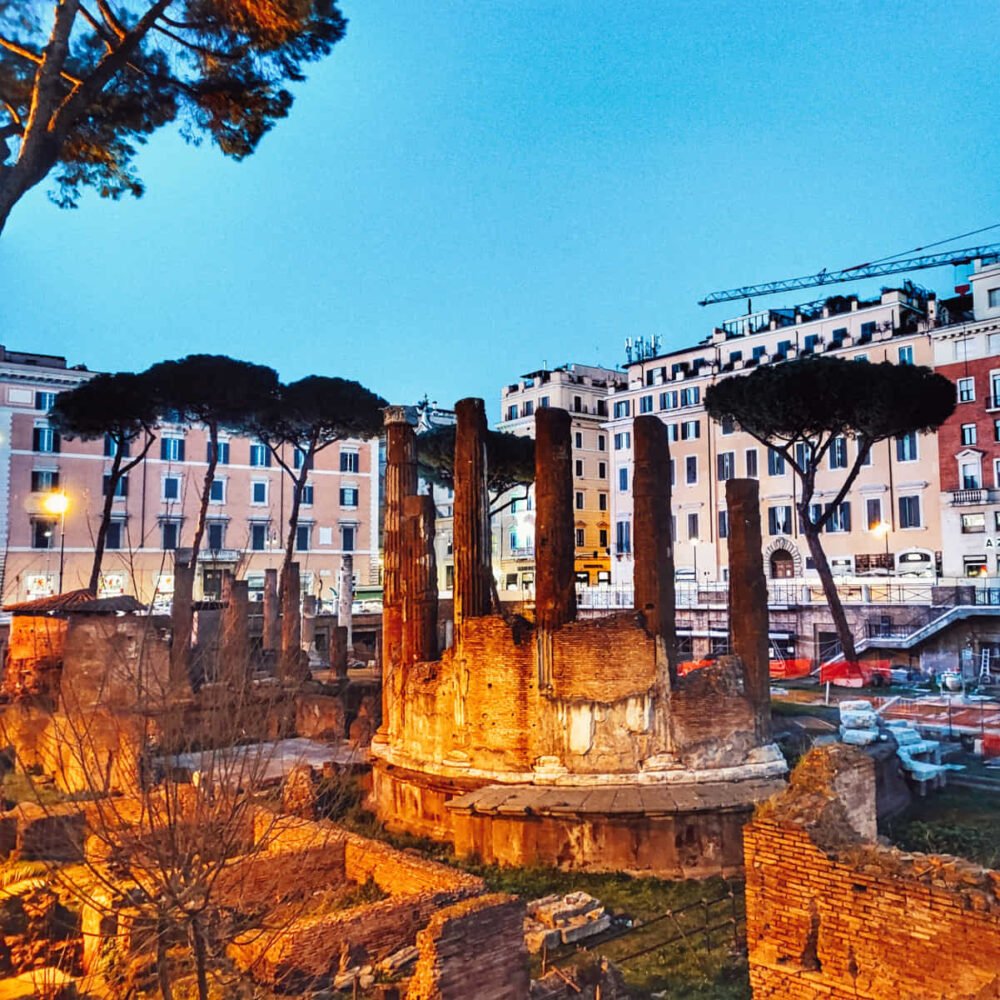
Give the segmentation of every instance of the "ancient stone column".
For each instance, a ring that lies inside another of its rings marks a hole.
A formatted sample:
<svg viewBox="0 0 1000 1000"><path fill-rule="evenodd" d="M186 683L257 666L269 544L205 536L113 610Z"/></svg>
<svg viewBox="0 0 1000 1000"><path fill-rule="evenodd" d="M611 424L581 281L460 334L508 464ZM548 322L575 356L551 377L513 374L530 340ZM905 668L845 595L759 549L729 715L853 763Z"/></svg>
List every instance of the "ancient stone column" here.
<svg viewBox="0 0 1000 1000"><path fill-rule="evenodd" d="M283 679L299 679L301 672L300 668L301 656L300 568L298 562L293 562L288 565L283 582L281 629L281 644L279 674Z"/></svg>
<svg viewBox="0 0 1000 1000"><path fill-rule="evenodd" d="M770 740L769 618L766 581L764 572L760 522L759 485L757 479L729 479L725 485L729 522L729 612L731 648L742 664L746 689L754 705L759 739L764 743Z"/></svg>
<svg viewBox="0 0 1000 1000"><path fill-rule="evenodd" d="M402 559L403 626L402 663L409 664L437 659L437 626L438 598L436 557L434 545L435 509L433 498L427 494L405 497L403 508Z"/></svg>
<svg viewBox="0 0 1000 1000"><path fill-rule="evenodd" d="M191 642L194 622L193 599L194 567L187 561L174 554L174 587L171 616L172 628L171 655L171 677L173 681L188 682L191 660Z"/></svg>
<svg viewBox="0 0 1000 1000"><path fill-rule="evenodd" d="M633 503L634 579L635 609L643 615L646 629L650 634L661 638L667 654L671 684L676 682L675 594L672 538L670 462L667 428L658 417L648 415L635 417L633 424L634 465L632 491Z"/></svg>
<svg viewBox="0 0 1000 1000"><path fill-rule="evenodd" d="M280 644L280 603L278 597L278 572L276 568L265 569L263 597L263 619L262 648L266 651L278 650Z"/></svg>
<svg viewBox="0 0 1000 1000"><path fill-rule="evenodd" d="M383 676L400 655L402 630L402 603L400 572L402 512L403 498L416 493L417 487L416 441L413 428L408 421L405 406L390 406L385 409L384 416L387 437L385 485L385 509L383 531L383 601L382 652Z"/></svg>
<svg viewBox="0 0 1000 1000"><path fill-rule="evenodd" d="M342 558L339 571L338 588L338 625L346 629L346 649L349 656L353 653L353 605L354 599L353 566L353 557L346 553Z"/></svg>
<svg viewBox="0 0 1000 1000"><path fill-rule="evenodd" d="M347 629L341 626L334 626L330 631L330 666L334 676L338 679L346 678L348 670Z"/></svg>
<svg viewBox="0 0 1000 1000"><path fill-rule="evenodd" d="M223 578L222 598L224 602L222 617L220 652L221 680L238 685L245 681L250 671L249 610L249 594L247 580L235 580L228 571Z"/></svg>
<svg viewBox="0 0 1000 1000"><path fill-rule="evenodd" d="M454 579L453 598L455 627L460 642L462 624L468 619L489 615L491 608L491 543L487 486L486 442L487 426L483 400L474 398L465 398L456 403L457 422L454 467L454 513L453 526Z"/></svg>
<svg viewBox="0 0 1000 1000"><path fill-rule="evenodd" d="M316 620L316 611L317 603L315 595L308 594L302 597L302 623L301 646L311 657L315 652Z"/></svg>
<svg viewBox="0 0 1000 1000"><path fill-rule="evenodd" d="M575 577L575 530L573 506L573 464L570 414L565 410L545 407L537 410L535 416L535 575L536 619L539 630L549 632L574 619L576 610Z"/></svg>

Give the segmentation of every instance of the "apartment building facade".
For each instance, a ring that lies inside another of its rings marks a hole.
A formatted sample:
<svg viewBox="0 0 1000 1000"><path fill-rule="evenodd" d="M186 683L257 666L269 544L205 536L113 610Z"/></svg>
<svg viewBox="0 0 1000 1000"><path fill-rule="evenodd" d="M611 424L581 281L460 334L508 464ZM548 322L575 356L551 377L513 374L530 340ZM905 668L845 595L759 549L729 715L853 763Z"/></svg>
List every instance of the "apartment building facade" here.
<svg viewBox="0 0 1000 1000"><path fill-rule="evenodd" d="M107 442L59 439L46 415L57 394L92 376L83 367L69 368L64 358L0 350L0 531L3 535L2 593L5 604L87 585L112 454ZM115 495L100 588L104 594L130 593L143 602L171 600L173 588L173 564L176 551L190 545L198 515L199 499L208 460L208 436L204 428L168 423L157 429L157 438L145 459L132 469ZM262 592L265 569L281 566L291 501L292 483L262 443L237 435L222 435L196 576L195 597L211 598L218 595L226 569L248 579L252 594ZM305 494L295 536L296 557L301 567L304 593L332 602L343 556L352 554L358 590L378 585L378 441L347 440L329 447L318 454ZM52 494L65 497L65 513L50 513ZM298 458L290 450L284 458L293 466Z"/></svg>
<svg viewBox="0 0 1000 1000"><path fill-rule="evenodd" d="M933 358L930 329L936 307L934 297L909 284L866 302L852 296L838 296L795 310L765 310L725 324L696 346L635 361L627 367L627 384L610 397L608 430L612 451L612 581L619 587L632 586L631 422L637 414L655 414L667 425L672 457L675 557L678 579L706 584L725 580L728 562L725 481L736 476L759 479L766 574L774 580L816 577L795 509L800 487L788 463L737 427L720 425L708 418L704 406L705 391L720 378L738 377L757 366L822 353L853 360L931 365ZM836 576L933 575L941 555L941 528L938 514L938 446L936 436L915 434L879 443L825 530L824 547ZM815 504L831 502L856 456L856 441L842 438L830 451L817 482Z"/></svg>
<svg viewBox="0 0 1000 1000"><path fill-rule="evenodd" d="M939 328L933 332L933 361L935 369L956 383L956 411L939 430L941 517L943 544L943 571L946 576L977 577L1000 575L1000 263L979 267L969 276L971 306L958 321Z"/></svg>
<svg viewBox="0 0 1000 1000"><path fill-rule="evenodd" d="M544 368L525 375L502 389L499 431L534 436L534 414L539 408L552 407L568 410L572 419L575 553L575 569L578 583L594 585L611 582L611 456L606 426L610 393L625 386L623 372L596 366L569 364L552 369ZM531 593L534 581L534 528L533 489L522 499L517 500L494 521L494 564L499 574L501 592Z"/></svg>

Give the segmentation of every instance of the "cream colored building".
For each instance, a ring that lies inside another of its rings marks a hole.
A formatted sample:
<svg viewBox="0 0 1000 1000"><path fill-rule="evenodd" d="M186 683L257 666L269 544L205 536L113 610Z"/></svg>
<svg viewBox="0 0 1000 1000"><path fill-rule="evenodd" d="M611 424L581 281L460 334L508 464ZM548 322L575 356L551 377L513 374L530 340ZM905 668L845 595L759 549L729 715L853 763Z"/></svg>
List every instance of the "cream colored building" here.
<svg viewBox="0 0 1000 1000"><path fill-rule="evenodd" d="M937 301L909 283L903 289L886 291L875 301L859 301L855 296L833 296L809 309L761 311L726 323L697 345L631 363L627 369L627 383L609 398L607 428L610 456L612 580L625 589L632 584L632 420L642 413L656 414L668 427L672 458L675 561L679 581L723 582L728 562L725 480L739 476L759 479L766 574L771 579L819 583L795 514L800 485L789 466L745 432L710 421L703 406L706 390L721 378L738 377L757 366L818 354L899 364L933 364L930 332ZM834 572L846 584L879 576L933 575L940 558L938 438L933 433L880 442L823 535L823 545ZM815 504L831 502L855 459L856 442L844 439L831 449L817 483Z"/></svg>
<svg viewBox="0 0 1000 1000"><path fill-rule="evenodd" d="M577 364L568 364L552 369L545 368L528 374L505 387L501 394L501 419L497 428L511 433L533 435L535 410L545 407L565 408L572 416L575 530L576 541L575 564L578 581L594 585L610 581L611 510L611 465L610 436L605 427L609 415L608 406L613 391L627 387L622 371ZM531 593L534 580L534 525L533 492L494 518L494 565L497 569L501 593Z"/></svg>

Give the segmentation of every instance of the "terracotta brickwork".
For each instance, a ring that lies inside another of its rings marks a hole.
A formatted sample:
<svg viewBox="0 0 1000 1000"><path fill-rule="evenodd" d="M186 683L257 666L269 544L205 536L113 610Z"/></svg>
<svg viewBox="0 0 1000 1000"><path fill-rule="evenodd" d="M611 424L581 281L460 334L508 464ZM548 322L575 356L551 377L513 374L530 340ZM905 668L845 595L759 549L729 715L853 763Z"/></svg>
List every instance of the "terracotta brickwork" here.
<svg viewBox="0 0 1000 1000"><path fill-rule="evenodd" d="M234 960L260 980L285 986L319 980L335 971L342 954L348 954L353 965L379 960L402 947L413 944L417 934L440 908L483 892L482 880L411 853L406 853L324 823L282 816L260 809L255 817L256 837L265 849L235 866L224 885L231 889L236 907L276 901L292 887L301 888L304 881L318 891L344 881L362 884L373 880L389 898L340 911L298 917L271 933L252 932L229 949Z"/></svg>
<svg viewBox="0 0 1000 1000"><path fill-rule="evenodd" d="M27 696L40 696L54 699L58 696L59 672L65 644L67 620L51 616L19 616L11 618L7 658L2 687L3 693L13 700Z"/></svg>
<svg viewBox="0 0 1000 1000"><path fill-rule="evenodd" d="M461 902L437 912L427 927L416 936L420 955L406 995L407 1000L468 1000L473 996L478 1000L522 1000L529 995L528 957L524 937L524 904L515 897L503 895L489 895Z"/></svg>
<svg viewBox="0 0 1000 1000"><path fill-rule="evenodd" d="M793 774L789 789L761 807L745 830L747 926L751 981L755 1000L812 1000L816 998L881 1000L885 998L979 1000L1000 995L1000 874L951 857L904 853L874 843L874 767L862 753L839 746L811 752Z"/></svg>

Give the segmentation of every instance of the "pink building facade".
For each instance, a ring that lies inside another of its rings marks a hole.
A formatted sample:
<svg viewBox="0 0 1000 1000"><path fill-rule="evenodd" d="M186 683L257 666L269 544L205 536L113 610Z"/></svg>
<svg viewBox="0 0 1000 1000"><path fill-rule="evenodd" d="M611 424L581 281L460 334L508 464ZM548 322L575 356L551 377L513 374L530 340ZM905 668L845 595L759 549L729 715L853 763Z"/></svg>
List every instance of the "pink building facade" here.
<svg viewBox="0 0 1000 1000"><path fill-rule="evenodd" d="M56 395L92 377L84 368L68 368L64 358L8 351L0 346L0 531L3 555L0 579L5 604L87 585L104 498L103 485L112 459L104 441L61 440L49 425L47 413ZM146 457L129 474L117 497L102 570L102 593L129 593L144 602L168 603L172 597L174 553L192 543L207 464L207 432L200 427L164 423ZM251 593L263 591L264 569L281 567L293 484L262 443L237 435L223 435L196 575L195 597L216 597L226 569L249 581ZM332 603L343 556L352 556L356 586L360 592L379 585L378 536L379 441L344 440L320 452L311 475L296 529L296 558L302 570L303 592ZM66 514L52 514L48 508L52 493L66 494Z"/></svg>

